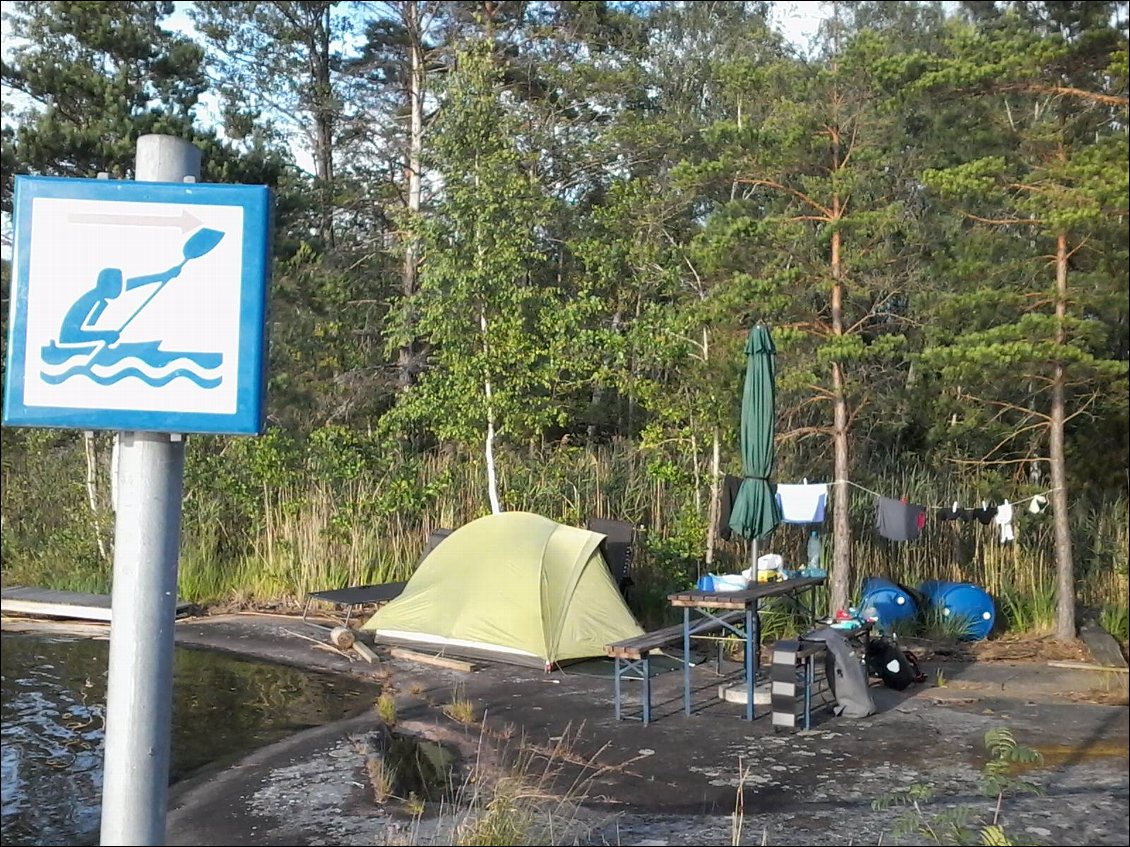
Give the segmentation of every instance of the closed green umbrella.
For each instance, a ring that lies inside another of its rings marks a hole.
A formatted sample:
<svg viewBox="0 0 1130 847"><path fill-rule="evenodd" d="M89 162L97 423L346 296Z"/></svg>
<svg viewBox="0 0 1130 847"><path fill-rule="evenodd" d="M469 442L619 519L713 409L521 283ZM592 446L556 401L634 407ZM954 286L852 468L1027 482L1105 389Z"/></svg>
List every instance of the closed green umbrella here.
<svg viewBox="0 0 1130 847"><path fill-rule="evenodd" d="M780 508L775 495L775 488L769 481L774 468L775 406L775 349L768 329L759 323L750 330L746 346L746 372L742 396L740 441L743 480L732 508L729 525L732 531L754 542L751 547L751 578L756 578L757 540L770 534L781 520Z"/></svg>

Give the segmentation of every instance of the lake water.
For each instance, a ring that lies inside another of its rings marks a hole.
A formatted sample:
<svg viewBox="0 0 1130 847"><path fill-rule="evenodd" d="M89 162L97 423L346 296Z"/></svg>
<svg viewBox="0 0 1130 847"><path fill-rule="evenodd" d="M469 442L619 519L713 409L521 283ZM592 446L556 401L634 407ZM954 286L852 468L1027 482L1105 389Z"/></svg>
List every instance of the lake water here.
<svg viewBox="0 0 1130 847"><path fill-rule="evenodd" d="M3 634L0 638L0 668L2 675L2 827L0 840L6 845L97 844L99 834L108 644L105 640ZM253 749L304 729L356 714L372 706L378 688L327 675L259 662L245 661L219 652L178 648L175 654L170 776L173 782L206 765L233 761Z"/></svg>

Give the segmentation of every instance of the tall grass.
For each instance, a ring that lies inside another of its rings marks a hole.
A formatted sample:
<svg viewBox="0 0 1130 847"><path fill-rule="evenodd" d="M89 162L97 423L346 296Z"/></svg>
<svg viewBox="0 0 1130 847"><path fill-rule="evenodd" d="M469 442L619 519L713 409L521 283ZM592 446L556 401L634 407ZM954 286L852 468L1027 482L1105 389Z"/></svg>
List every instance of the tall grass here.
<svg viewBox="0 0 1130 847"><path fill-rule="evenodd" d="M0 456L0 570L5 585L20 584L97 593L109 592L111 581L110 559L99 551L96 532L105 532L114 522L108 508L110 491L108 482L109 442L104 437L95 440L105 463L102 473L93 475L96 508L92 511L86 483L88 474L81 433L39 430L18 433L4 428Z"/></svg>
<svg viewBox="0 0 1130 847"><path fill-rule="evenodd" d="M591 759L580 759L574 751L574 733L569 729L548 748L529 743L523 738L515 739L516 747L499 750L499 764L488 765L482 760L476 762L456 795L454 806L463 810L445 842L462 847L517 845L547 845L577 843L587 828L580 821L578 814L597 771Z"/></svg>
<svg viewBox="0 0 1130 847"><path fill-rule="evenodd" d="M327 460L325 441L304 446L279 440L189 443L180 581L181 596L196 602L297 603L308 591L408 578L415 568L429 533L440 527L458 527L489 512L482 456L444 452L408 456L379 451L353 434L343 448L337 441ZM505 509L532 511L567 524L580 525L588 517L617 517L645 528L634 562L631 606L648 627L670 620L666 594L689 586L703 573L708 491L694 489L694 468L677 456L661 457L623 441L589 448L560 443L499 452L500 486ZM852 488L851 499L853 596L864 577L882 576L912 587L929 578L975 582L996 597L1008 627L1030 631L1047 629L1054 614L1055 572L1051 515L1017 510L1015 544L1001 545L996 525L939 521L933 510L918 542L890 543L874 533L874 495ZM98 556L83 488L85 465L80 440L55 435L5 455L3 487L3 579L59 588L108 591L110 564ZM1126 497L1120 496L1100 504L1079 503L1071 521L1080 602L1114 616L1127 608L1127 564L1130 548ZM996 479L945 476L921 467L857 480L871 490L936 507L1025 497L1037 491L1008 487ZM804 560L808 527L781 525L763 546L795 564ZM714 572L737 572L748 566L748 544L739 539L717 543ZM771 617L770 627L788 629L788 617Z"/></svg>

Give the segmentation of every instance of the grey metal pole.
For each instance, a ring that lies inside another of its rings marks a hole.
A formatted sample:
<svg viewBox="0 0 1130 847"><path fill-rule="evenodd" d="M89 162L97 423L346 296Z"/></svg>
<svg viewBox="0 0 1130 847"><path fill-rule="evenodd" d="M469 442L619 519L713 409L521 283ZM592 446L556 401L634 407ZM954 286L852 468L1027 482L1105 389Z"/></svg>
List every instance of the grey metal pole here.
<svg viewBox="0 0 1130 847"><path fill-rule="evenodd" d="M125 432L120 437L111 624L101 828L101 845L159 845L164 843L168 787L175 615L183 485L184 441L178 436L147 432ZM200 176L201 151L182 139L157 134L139 137L136 155L136 180L176 182Z"/></svg>

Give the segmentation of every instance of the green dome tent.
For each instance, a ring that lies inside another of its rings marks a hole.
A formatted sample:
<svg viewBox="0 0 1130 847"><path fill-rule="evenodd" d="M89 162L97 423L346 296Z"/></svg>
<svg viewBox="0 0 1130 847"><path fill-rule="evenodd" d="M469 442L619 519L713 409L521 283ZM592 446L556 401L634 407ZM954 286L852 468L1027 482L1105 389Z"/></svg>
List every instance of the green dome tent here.
<svg viewBox="0 0 1130 847"><path fill-rule="evenodd" d="M499 660L550 667L566 661L604 655L604 645L643 633L620 594L599 547L604 535L563 525L538 515L524 512L506 512L477 519L449 535L423 561L399 597L378 610L364 625L381 642L433 646L452 653L488 656Z"/></svg>

